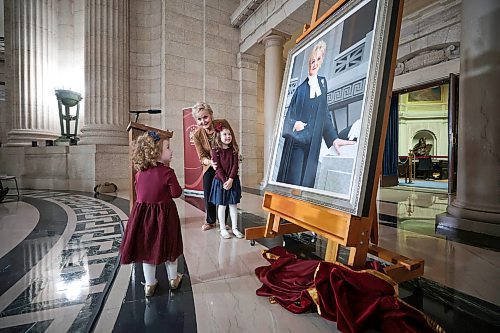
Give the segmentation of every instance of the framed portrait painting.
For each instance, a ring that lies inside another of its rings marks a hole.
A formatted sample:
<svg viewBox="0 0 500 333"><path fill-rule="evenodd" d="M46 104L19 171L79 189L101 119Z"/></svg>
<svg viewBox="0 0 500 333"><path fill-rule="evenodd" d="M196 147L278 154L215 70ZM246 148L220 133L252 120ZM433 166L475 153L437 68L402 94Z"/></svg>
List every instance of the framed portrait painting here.
<svg viewBox="0 0 500 333"><path fill-rule="evenodd" d="M282 87L272 149L266 179L266 190L290 196L360 216L370 200L379 149L383 148L380 136L391 68L391 59L397 22L397 0L351 0L345 4L291 50L288 56Z"/></svg>
<svg viewBox="0 0 500 333"><path fill-rule="evenodd" d="M434 86L436 87L432 87L419 90L413 91L408 92L408 102L418 103L435 102L442 102L442 99L441 86Z"/></svg>

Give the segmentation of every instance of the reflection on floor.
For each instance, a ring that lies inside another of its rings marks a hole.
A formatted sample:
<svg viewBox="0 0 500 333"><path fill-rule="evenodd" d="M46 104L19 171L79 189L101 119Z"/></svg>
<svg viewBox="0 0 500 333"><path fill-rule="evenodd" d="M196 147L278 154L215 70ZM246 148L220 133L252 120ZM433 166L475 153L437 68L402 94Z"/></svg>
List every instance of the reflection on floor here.
<svg viewBox="0 0 500 333"><path fill-rule="evenodd" d="M448 189L448 181L444 180L426 179L427 180L421 179L413 179L411 183L407 180L406 182L404 178L400 178L399 181L399 185L401 186L405 186L421 188L427 188L447 191Z"/></svg>
<svg viewBox="0 0 500 333"><path fill-rule="evenodd" d="M154 297L146 299L143 292L142 277L142 265L134 265L131 280L119 312L113 331L116 332L157 332L164 331L164 327L168 327L170 332L196 332L196 316L194 310L194 302L188 270L182 256L179 260L179 271L184 274L183 280L178 289L172 292L168 289L168 281L165 266L159 266L157 270L157 275L160 285L155 292Z"/></svg>
<svg viewBox="0 0 500 333"><path fill-rule="evenodd" d="M323 257L327 243L306 233L259 241L254 247L247 241L234 238L223 240L216 229L205 232L200 231L204 218L202 200L196 197L176 200L181 219L185 250L179 266L186 274L179 289L174 291L169 290L164 266L156 269L160 286L153 298L144 299L142 265L117 266L118 250L123 226L127 222L128 201L118 197L102 196L95 198L90 193L23 190L20 202L10 198L0 204L0 332L126 332L135 331L210 332L233 331L278 332L287 331L336 332L336 324L325 320L314 313L294 315L256 295L255 291L260 285L254 274L254 268L267 263L259 254L263 248L281 245L305 257ZM400 295L404 300L425 312L451 332L491 332L500 330L500 258L498 238L447 230L435 230L434 216L446 210L448 198L445 192L399 186L380 190L378 205L380 224L380 246L409 257L425 259L425 273L423 278L400 285ZM242 228L264 224L265 215L261 208L262 197L245 192L240 206L239 223Z"/></svg>

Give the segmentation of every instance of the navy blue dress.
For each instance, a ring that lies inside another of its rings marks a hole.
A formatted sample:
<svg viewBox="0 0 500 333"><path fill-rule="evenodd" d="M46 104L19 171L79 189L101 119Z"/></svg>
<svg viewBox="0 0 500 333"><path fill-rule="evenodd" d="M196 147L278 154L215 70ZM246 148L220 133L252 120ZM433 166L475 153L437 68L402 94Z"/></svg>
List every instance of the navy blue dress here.
<svg viewBox="0 0 500 333"><path fill-rule="evenodd" d="M210 202L216 205L225 205L239 204L241 197L241 186L238 174L238 156L232 147L225 149L212 149L212 160L217 163L217 167L215 176L213 180L210 195ZM223 185L230 177L234 180L231 189L227 190L223 189Z"/></svg>

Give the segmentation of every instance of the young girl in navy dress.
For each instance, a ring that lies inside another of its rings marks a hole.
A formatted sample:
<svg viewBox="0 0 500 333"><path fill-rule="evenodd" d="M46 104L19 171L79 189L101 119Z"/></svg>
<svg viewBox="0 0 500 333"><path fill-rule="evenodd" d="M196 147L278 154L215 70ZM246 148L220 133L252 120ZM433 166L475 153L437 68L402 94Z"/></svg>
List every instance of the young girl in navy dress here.
<svg viewBox="0 0 500 333"><path fill-rule="evenodd" d="M173 198L178 198L182 192L174 171L169 165L172 155L167 138L162 138L155 131L150 131L137 138L133 146L132 165L137 172L135 176L135 187L137 198L131 213L120 250L122 264L142 263L145 280L145 293L146 297L154 295L158 282L155 276L156 272L156 265L165 263L170 286L171 289L176 289L181 281L183 275L177 272L177 258L183 253L183 247L179 216Z"/></svg>
<svg viewBox="0 0 500 333"><path fill-rule="evenodd" d="M238 175L238 168L239 156L237 147L232 144L233 140L230 129L224 127L220 123L215 126L216 137L215 146L211 153L212 160L216 163L217 166L212 184L210 195L210 202L218 206L217 213L220 225L220 231L222 238L227 239L232 237L226 229L225 220L225 216L226 206L229 205L229 210L232 223L232 234L238 238L243 238L243 234L237 229L237 205L240 201L241 195L241 187Z"/></svg>

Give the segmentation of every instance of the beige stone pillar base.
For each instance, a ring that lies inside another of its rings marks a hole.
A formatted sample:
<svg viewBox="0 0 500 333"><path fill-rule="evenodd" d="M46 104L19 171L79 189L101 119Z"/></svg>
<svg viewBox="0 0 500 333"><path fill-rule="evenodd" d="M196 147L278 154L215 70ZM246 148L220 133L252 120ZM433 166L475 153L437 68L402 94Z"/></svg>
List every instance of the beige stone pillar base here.
<svg viewBox="0 0 500 333"><path fill-rule="evenodd" d="M489 223L500 223L500 212L494 210L495 207L488 207L492 209L488 209L485 207L479 207L475 210L473 207L462 205L459 200L454 200L452 204L448 206L447 211L450 214L458 218L460 218L472 220Z"/></svg>
<svg viewBox="0 0 500 333"><path fill-rule="evenodd" d="M484 221L467 219L467 218L456 217L455 215L451 215L447 213L443 213L436 216L436 228L449 228L463 230L471 232L490 235L491 236L500 237L500 225L497 223L489 223ZM500 218L497 214L497 220Z"/></svg>
<svg viewBox="0 0 500 333"><path fill-rule="evenodd" d="M71 190L92 192L95 185L106 182L115 183L120 191L127 191L129 187L129 146L104 145L33 147L0 147L0 173L4 173L17 176L18 183L20 188L57 190Z"/></svg>
<svg viewBox="0 0 500 333"><path fill-rule="evenodd" d="M13 129L8 134L8 142L5 146L31 146L32 141L38 141L38 145L45 145L44 140L55 140L60 136L53 132L44 130L26 129Z"/></svg>
<svg viewBox="0 0 500 333"><path fill-rule="evenodd" d="M103 126L105 125L98 126L94 125L82 129L81 141L78 143L81 145L113 145L128 146L128 135L125 128L114 126Z"/></svg>

